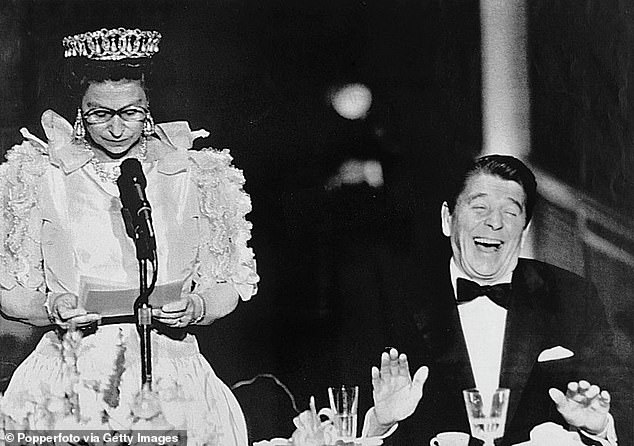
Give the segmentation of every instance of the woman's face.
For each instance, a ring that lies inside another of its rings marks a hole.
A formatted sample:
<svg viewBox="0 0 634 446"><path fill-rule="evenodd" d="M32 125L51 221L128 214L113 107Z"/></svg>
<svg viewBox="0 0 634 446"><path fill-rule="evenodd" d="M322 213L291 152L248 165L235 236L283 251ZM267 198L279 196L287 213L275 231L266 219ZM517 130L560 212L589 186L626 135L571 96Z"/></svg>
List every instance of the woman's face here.
<svg viewBox="0 0 634 446"><path fill-rule="evenodd" d="M131 148L141 137L146 112L148 108L148 101L144 90L139 80L118 80L90 84L82 100L82 110L87 131L91 138L109 158L119 158L128 153Z"/></svg>

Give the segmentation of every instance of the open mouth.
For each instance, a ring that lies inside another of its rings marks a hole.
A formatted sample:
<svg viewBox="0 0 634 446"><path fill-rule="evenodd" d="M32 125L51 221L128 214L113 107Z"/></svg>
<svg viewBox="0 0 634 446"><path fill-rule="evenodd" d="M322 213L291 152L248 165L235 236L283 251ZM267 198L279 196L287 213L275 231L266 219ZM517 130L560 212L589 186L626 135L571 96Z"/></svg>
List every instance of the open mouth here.
<svg viewBox="0 0 634 446"><path fill-rule="evenodd" d="M479 250L486 252L495 252L499 251L502 247L504 243L503 241L496 239L491 239L483 237L474 237L474 243Z"/></svg>

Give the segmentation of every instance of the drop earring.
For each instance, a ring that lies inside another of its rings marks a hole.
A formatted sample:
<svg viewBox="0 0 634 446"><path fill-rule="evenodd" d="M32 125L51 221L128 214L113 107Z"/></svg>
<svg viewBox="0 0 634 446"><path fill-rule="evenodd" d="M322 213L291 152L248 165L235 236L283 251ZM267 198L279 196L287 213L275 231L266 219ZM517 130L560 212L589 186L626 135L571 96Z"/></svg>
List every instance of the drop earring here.
<svg viewBox="0 0 634 446"><path fill-rule="evenodd" d="M155 126L154 121L150 113L148 111L148 113L145 120L144 119L143 130L143 136L148 137L152 136L155 132Z"/></svg>
<svg viewBox="0 0 634 446"><path fill-rule="evenodd" d="M85 130L81 108L78 108L76 118L73 129L74 131L74 135L75 139L79 140L83 140L85 137Z"/></svg>

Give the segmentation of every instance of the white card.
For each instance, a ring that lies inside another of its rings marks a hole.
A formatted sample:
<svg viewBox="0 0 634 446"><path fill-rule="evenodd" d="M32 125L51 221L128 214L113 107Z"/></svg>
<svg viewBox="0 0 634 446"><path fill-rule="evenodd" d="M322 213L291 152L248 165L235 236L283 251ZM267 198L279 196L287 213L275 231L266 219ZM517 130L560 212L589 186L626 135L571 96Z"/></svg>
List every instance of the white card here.
<svg viewBox="0 0 634 446"><path fill-rule="evenodd" d="M86 278L82 277L80 291L80 300L88 312L98 313L105 317L132 315L134 314L133 304L139 295L139 288L121 288L121 284L108 283L107 281L96 280L92 278ZM149 298L149 302L152 307L158 308L167 303L179 300L182 292L183 281L175 281L156 286Z"/></svg>

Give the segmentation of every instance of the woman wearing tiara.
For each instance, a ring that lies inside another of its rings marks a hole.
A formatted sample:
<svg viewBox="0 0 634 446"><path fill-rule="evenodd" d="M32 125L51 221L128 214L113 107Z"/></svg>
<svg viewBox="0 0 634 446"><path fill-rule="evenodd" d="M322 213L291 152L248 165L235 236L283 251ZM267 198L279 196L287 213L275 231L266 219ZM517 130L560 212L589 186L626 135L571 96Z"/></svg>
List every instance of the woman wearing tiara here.
<svg viewBox="0 0 634 446"><path fill-rule="evenodd" d="M92 32L64 38L65 55L77 87L77 115L73 125L50 109L43 114L42 123L48 142L42 142L23 128L24 142L8 151L6 162L0 166L1 225L0 302L4 316L29 324L56 327L45 334L32 354L17 368L0 405L7 426L34 430L86 428L122 431L144 428L187 429L188 444L247 445L245 419L235 398L200 354L195 337L190 332L193 326L207 325L233 311L240 300L249 300L256 290L258 280L253 253L249 247L250 225L245 216L250 210L250 200L242 188L244 181L241 171L233 167L228 151L191 150L193 140L206 132L191 130L186 122L154 124L149 107L146 83L152 55L158 51L159 32L119 29ZM142 398L140 340L132 313L131 290L139 290L139 270L134 241L127 236L116 182L123 159L139 159L147 182L146 195L152 206L158 268L155 292L159 297L152 311L152 393Z"/></svg>

